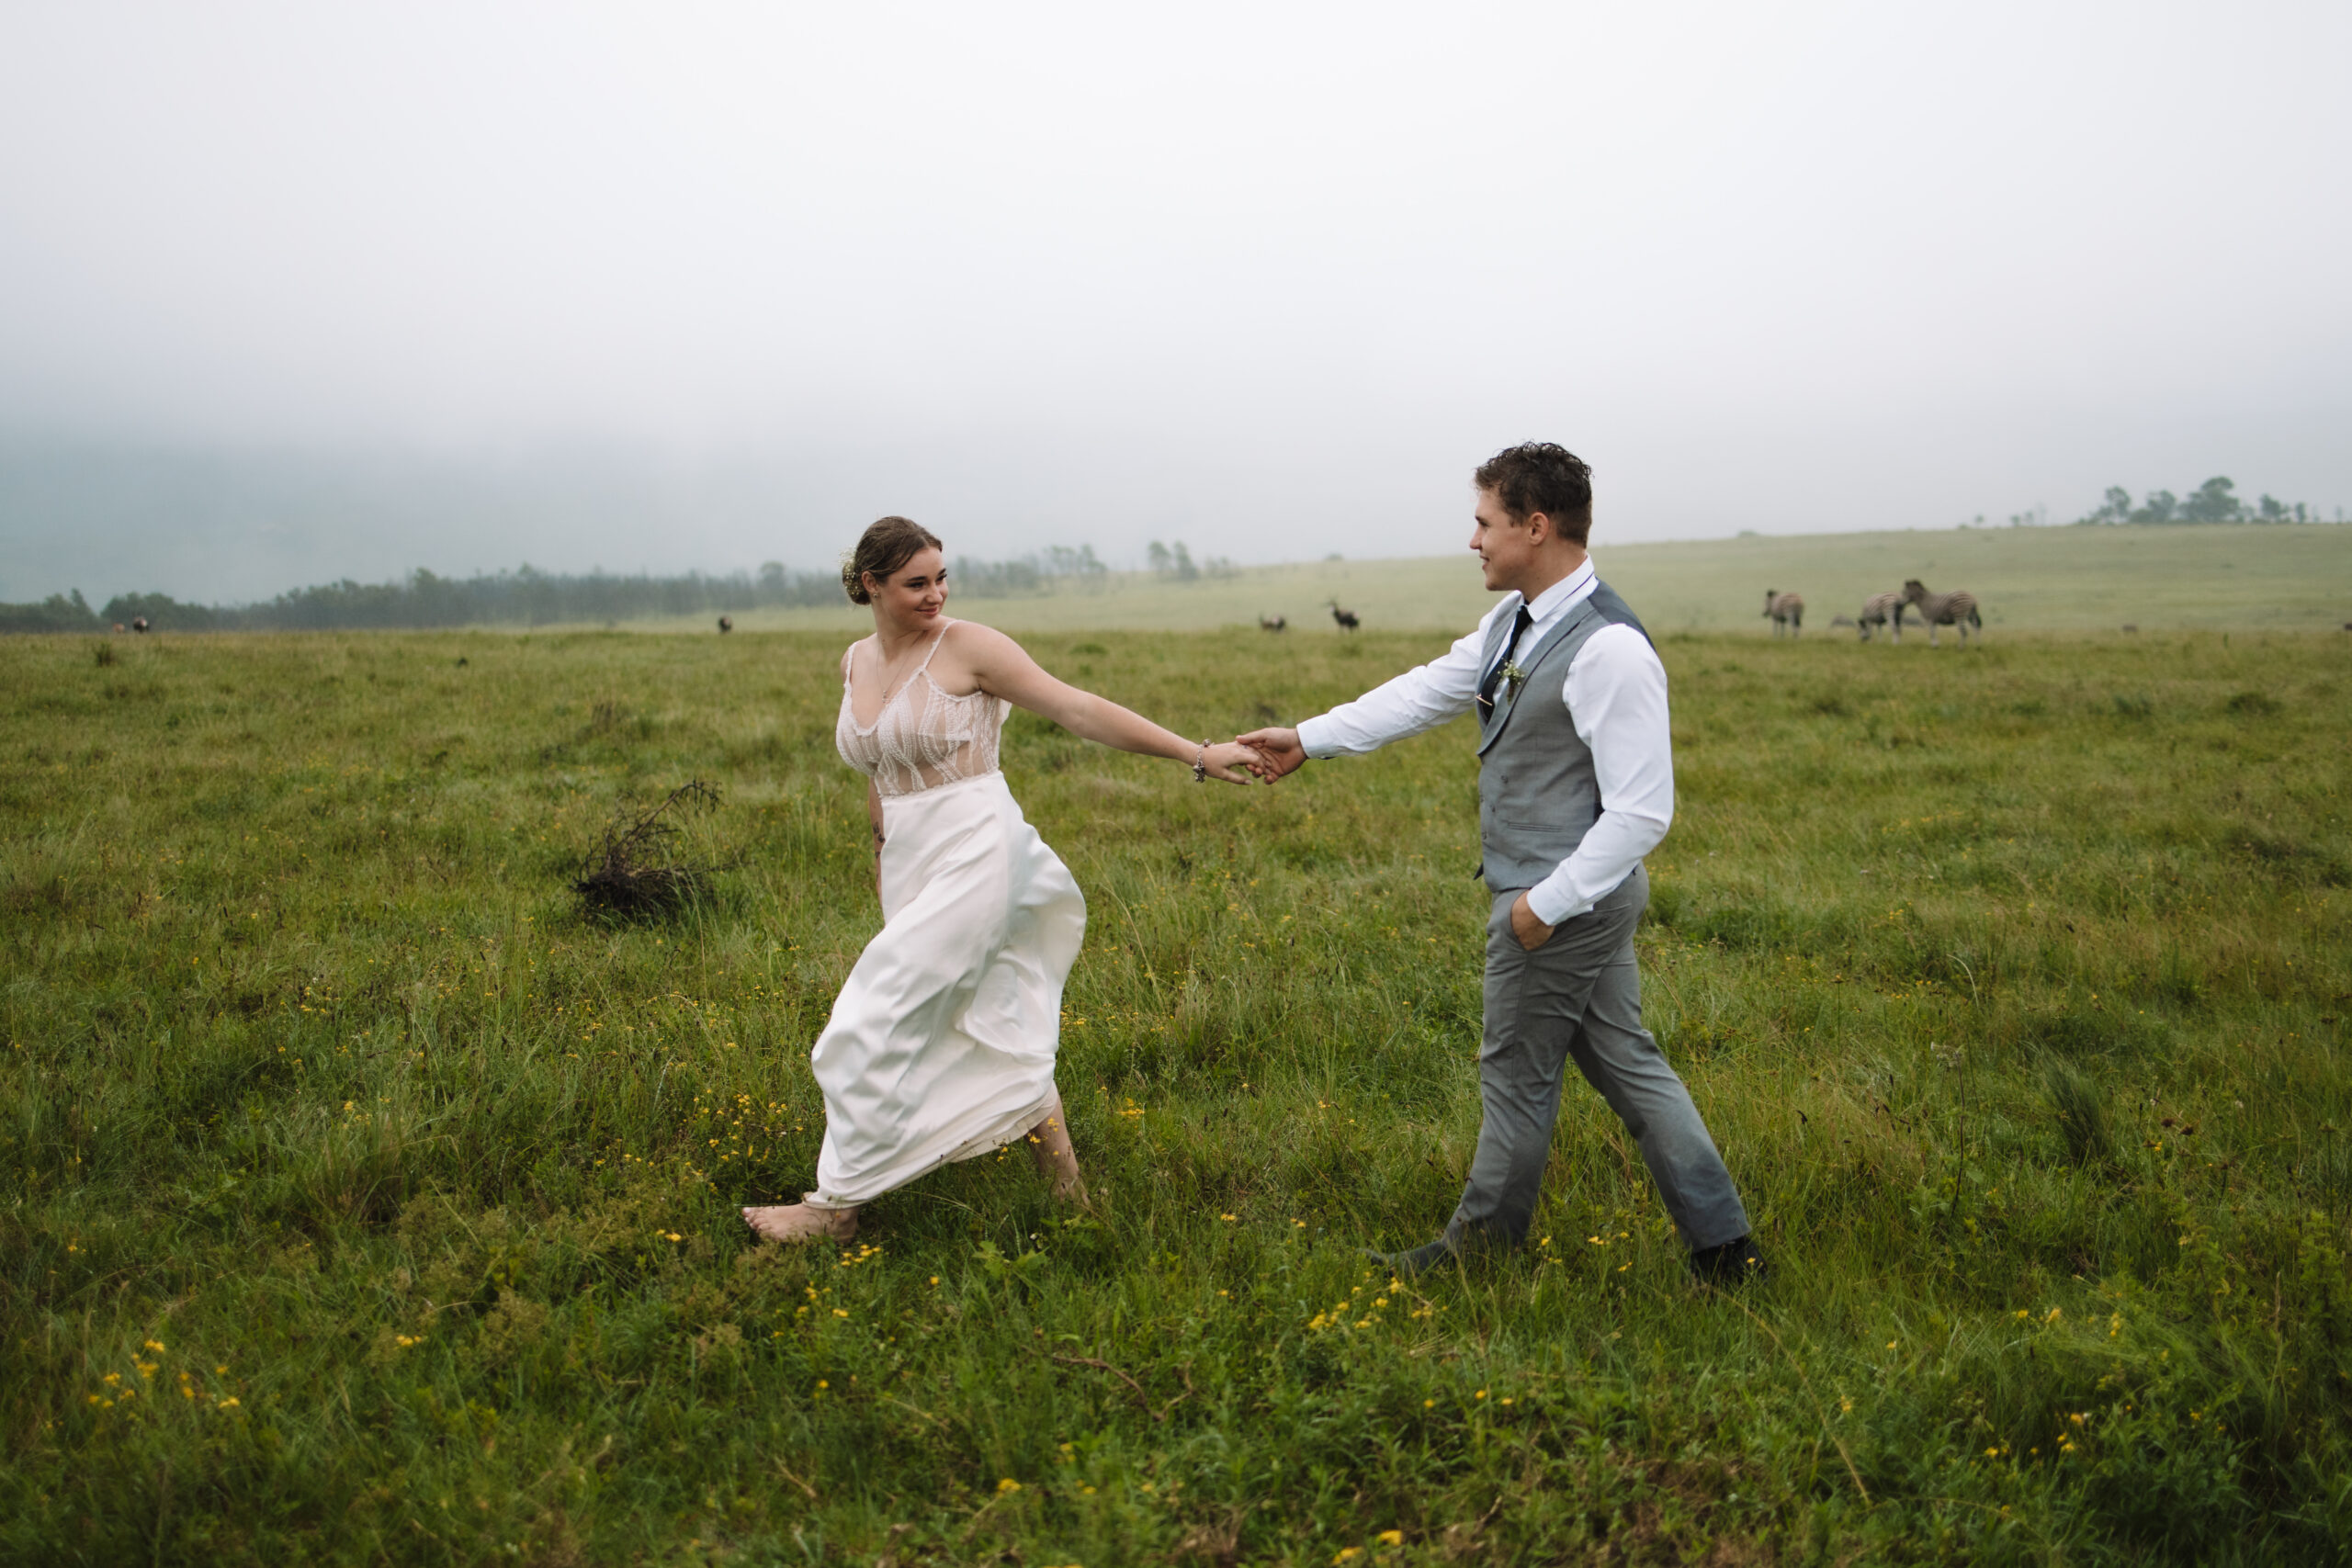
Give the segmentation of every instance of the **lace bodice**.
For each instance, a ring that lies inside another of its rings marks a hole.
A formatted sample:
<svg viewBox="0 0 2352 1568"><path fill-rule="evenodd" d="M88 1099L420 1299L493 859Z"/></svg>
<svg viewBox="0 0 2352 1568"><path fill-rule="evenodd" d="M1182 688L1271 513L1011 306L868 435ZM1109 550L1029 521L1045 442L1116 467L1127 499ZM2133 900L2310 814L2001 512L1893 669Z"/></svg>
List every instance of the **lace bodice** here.
<svg viewBox="0 0 2352 1568"><path fill-rule="evenodd" d="M956 696L939 689L927 669L946 632L944 626L917 670L894 692L888 693L872 724L862 726L856 721L851 672L854 648L842 658L843 694L836 728L836 748L847 764L872 778L884 797L906 795L997 771L1002 722L1012 705L980 691Z"/></svg>

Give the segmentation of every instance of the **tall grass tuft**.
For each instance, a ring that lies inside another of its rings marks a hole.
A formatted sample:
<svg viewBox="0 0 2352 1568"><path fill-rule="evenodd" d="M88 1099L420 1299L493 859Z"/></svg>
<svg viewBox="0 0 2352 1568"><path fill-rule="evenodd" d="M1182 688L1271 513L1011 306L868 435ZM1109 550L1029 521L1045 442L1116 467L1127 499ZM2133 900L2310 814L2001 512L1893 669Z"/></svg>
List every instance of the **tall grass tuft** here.
<svg viewBox="0 0 2352 1568"><path fill-rule="evenodd" d="M2106 1165L2113 1156L2114 1149L2107 1107L2099 1087L2072 1063L2052 1059L2044 1067L2043 1079L2069 1160L2078 1167Z"/></svg>

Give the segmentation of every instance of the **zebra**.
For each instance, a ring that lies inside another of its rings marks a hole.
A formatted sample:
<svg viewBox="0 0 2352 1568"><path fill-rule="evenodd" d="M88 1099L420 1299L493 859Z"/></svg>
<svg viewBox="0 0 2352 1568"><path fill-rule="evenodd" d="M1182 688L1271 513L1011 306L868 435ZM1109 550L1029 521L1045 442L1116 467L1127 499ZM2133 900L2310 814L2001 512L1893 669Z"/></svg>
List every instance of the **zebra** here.
<svg viewBox="0 0 2352 1568"><path fill-rule="evenodd" d="M1860 616L1860 640L1871 640L1874 627L1887 627L1892 640L1899 644L1905 600L1900 592L1887 592L1872 595L1863 603Z"/></svg>
<svg viewBox="0 0 2352 1568"><path fill-rule="evenodd" d="M1259 624L1261 630L1270 633L1281 633L1286 629L1286 618L1279 614L1272 616L1261 615L1259 619Z"/></svg>
<svg viewBox="0 0 2352 1568"><path fill-rule="evenodd" d="M1931 648L1937 646L1937 628L1942 625L1954 625L1958 629L1962 646L1966 647L1970 628L1975 628L1981 640L1982 621L1977 600L1966 591L1953 591L1943 593L1930 593L1918 579L1906 580L1903 594L1905 600L1917 607L1921 620L1928 626Z"/></svg>
<svg viewBox="0 0 2352 1568"><path fill-rule="evenodd" d="M1777 637L1785 632L1792 637L1800 635L1804 604L1802 596L1796 593L1781 593L1767 588L1763 615L1773 621L1773 635Z"/></svg>
<svg viewBox="0 0 2352 1568"><path fill-rule="evenodd" d="M1329 602L1334 620L1340 629L1352 632L1360 628L1360 618L1354 611L1340 607L1334 600Z"/></svg>

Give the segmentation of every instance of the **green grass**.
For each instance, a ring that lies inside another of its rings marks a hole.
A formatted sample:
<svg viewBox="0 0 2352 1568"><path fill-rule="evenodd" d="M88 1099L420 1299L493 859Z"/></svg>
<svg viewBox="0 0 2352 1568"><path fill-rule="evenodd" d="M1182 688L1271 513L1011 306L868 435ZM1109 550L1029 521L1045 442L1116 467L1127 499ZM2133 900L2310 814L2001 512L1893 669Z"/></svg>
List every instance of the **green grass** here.
<svg viewBox="0 0 2352 1568"><path fill-rule="evenodd" d="M2134 638L2000 637L1969 654L1668 633L1682 801L1641 938L1651 1022L1714 1127L1780 1273L1733 1300L1699 1292L1622 1132L1591 1092L1571 1086L1533 1250L1402 1289L1365 1269L1357 1248L1425 1240L1448 1214L1475 1138L1480 895L1471 879L1474 760L1461 727L1262 790L1212 789L1016 718L1005 758L1015 794L1088 891L1092 926L1069 992L1061 1079L1101 1212L1057 1213L1020 1156L958 1166L874 1204L860 1247L787 1253L750 1246L732 1210L808 1184L821 1122L805 1052L874 921L858 782L831 755L835 637L464 635L181 639L0 642L0 1557L11 1562L2326 1562L2352 1551L2352 1085L2346 1069L2352 637L2160 631ZM1442 638L1371 631L1355 639L1089 632L1029 639L1046 664L1192 733L1305 716L1434 652ZM695 776L724 789L683 847L727 863L711 901L670 924L610 929L573 915L565 874L614 809Z"/></svg>
<svg viewBox="0 0 2352 1568"><path fill-rule="evenodd" d="M1665 544L1617 544L1604 513L1593 536L1599 570L1637 607L1653 631L1769 632L1761 613L1763 589L1800 592L1808 604L1804 636L1854 636L1828 626L1835 615L1854 615L1864 599L1917 575L1936 590L1965 588L1981 597L1987 629L1998 637L2026 630L2174 631L2185 629L2337 630L2352 617L2352 527L2330 525L2002 528L1762 537ZM1492 604L1466 547L1466 511L1460 550L1426 558L1322 562L1246 569L1238 577L1175 584L1136 573L1114 578L1101 592L1073 591L1030 599L959 603L960 609L1015 632L1076 632L1106 626L1147 631L1253 626L1260 615L1286 615L1294 635L1333 636L1329 599L1360 612L1370 630L1468 627ZM837 609L752 612L736 617L745 628L867 631L868 614L845 604ZM1453 525L1433 525L1432 549L1454 547ZM648 625L669 630L707 630L707 617Z"/></svg>

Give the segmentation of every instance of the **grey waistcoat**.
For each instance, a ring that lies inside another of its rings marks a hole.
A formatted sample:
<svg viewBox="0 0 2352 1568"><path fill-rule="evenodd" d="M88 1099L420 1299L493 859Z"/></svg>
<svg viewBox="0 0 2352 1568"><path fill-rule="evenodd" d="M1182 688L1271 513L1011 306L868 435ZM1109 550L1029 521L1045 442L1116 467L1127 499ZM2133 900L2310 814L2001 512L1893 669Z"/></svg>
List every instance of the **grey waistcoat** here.
<svg viewBox="0 0 2352 1568"><path fill-rule="evenodd" d="M1496 706L1481 727L1479 790L1482 873L1491 892L1529 888L1542 881L1573 852L1600 813L1600 800L1591 751L1577 733L1564 697L1566 674L1586 640L1606 625L1628 625L1648 636L1630 608L1606 583L1597 583L1593 592L1534 645L1515 650L1514 661L1527 677L1515 686L1507 679L1498 690ZM1479 669L1490 670L1510 631L1511 617L1498 616L1487 635Z"/></svg>

